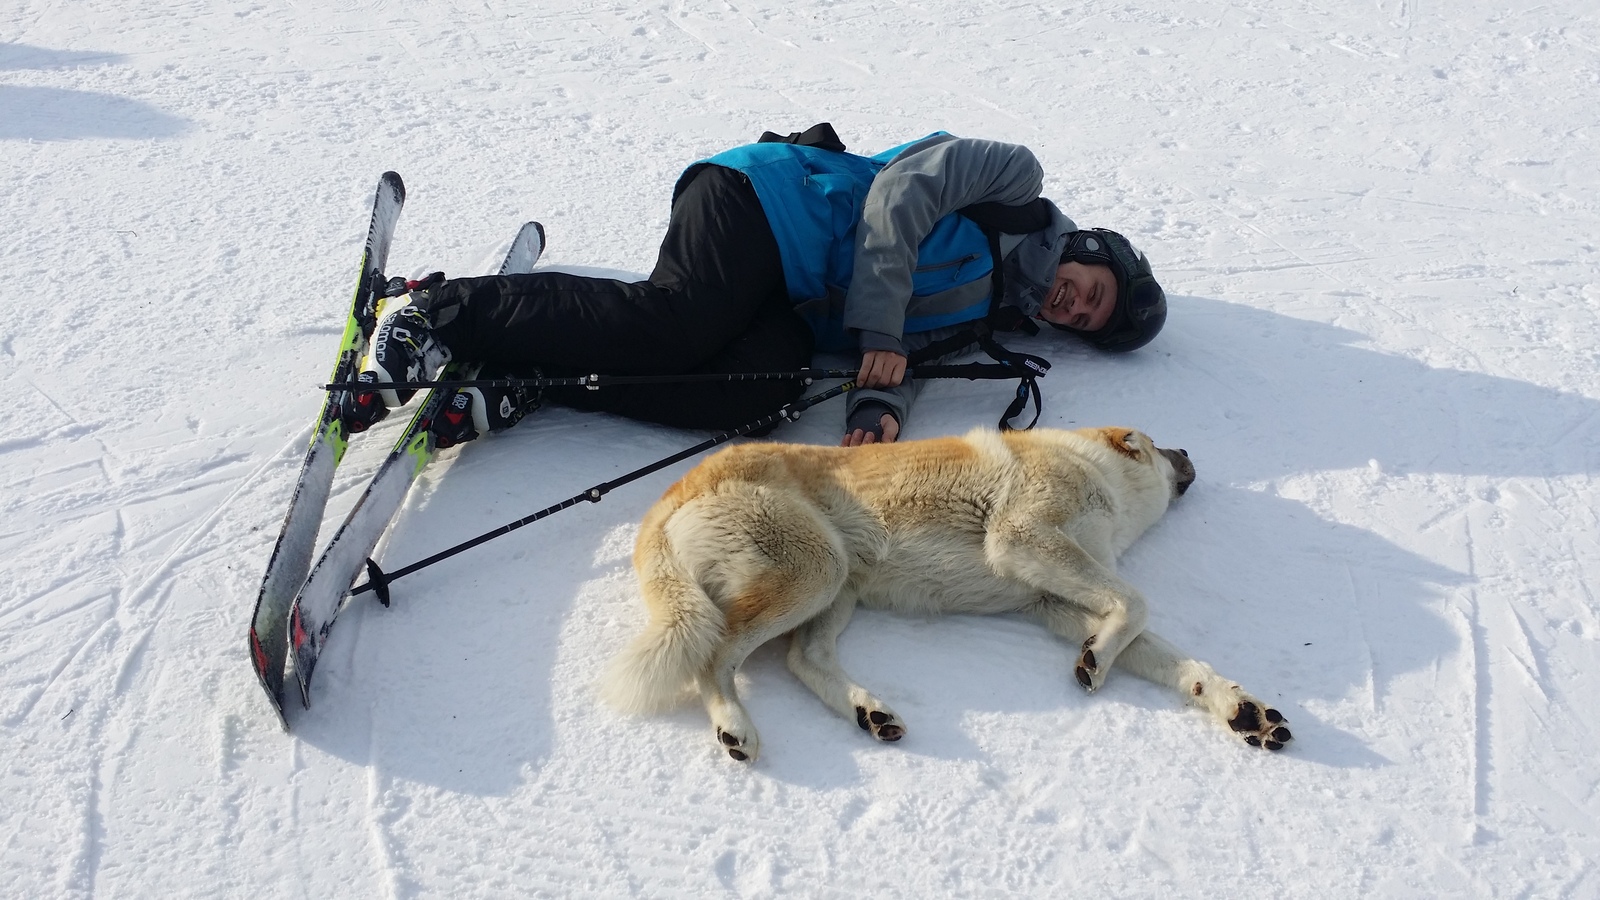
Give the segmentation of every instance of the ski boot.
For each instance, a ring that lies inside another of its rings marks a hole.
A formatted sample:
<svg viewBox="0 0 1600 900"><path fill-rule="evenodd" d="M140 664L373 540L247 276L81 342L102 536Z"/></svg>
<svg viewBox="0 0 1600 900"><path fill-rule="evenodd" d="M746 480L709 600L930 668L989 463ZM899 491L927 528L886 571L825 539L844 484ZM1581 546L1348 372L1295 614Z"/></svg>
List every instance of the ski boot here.
<svg viewBox="0 0 1600 900"><path fill-rule="evenodd" d="M428 291L444 282L444 274L436 272L422 280L402 283L404 292L381 299L370 347L357 378L358 385L415 381L432 377L450 358L449 350L434 339L427 311ZM406 404L416 392L411 389L384 389L362 391L358 388L343 416L349 432L360 433L385 418L391 409Z"/></svg>
<svg viewBox="0 0 1600 900"><path fill-rule="evenodd" d="M438 416L429 426L439 448L446 448L475 439L484 433L495 433L510 428L528 413L540 407L542 394L539 390L519 386L505 387L486 387L457 388ZM496 377L478 374L470 377L491 380Z"/></svg>

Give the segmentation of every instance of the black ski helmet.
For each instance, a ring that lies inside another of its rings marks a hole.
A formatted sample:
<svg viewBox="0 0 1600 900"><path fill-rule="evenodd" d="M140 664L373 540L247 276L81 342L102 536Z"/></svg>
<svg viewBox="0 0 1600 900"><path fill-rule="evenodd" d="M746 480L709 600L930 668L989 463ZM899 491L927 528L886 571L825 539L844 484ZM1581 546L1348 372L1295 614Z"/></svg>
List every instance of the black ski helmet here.
<svg viewBox="0 0 1600 900"><path fill-rule="evenodd" d="M1124 352L1142 347L1156 336L1164 325L1167 307L1164 292L1153 276L1148 259L1121 234L1101 228L1071 232L1061 258L1062 263L1075 262L1108 266L1114 274L1118 289L1115 309L1105 326L1095 332L1085 332L1055 323L1054 327L1075 334L1102 350Z"/></svg>

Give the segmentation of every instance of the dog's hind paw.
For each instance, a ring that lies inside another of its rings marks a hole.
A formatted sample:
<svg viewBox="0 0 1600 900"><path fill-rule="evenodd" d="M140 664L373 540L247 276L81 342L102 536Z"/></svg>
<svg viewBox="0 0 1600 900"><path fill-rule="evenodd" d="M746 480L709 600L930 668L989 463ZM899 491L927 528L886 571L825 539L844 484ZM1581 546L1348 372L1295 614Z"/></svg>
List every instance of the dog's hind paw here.
<svg viewBox="0 0 1600 900"><path fill-rule="evenodd" d="M894 742L899 740L905 735L905 727L892 712L880 709L869 709L863 706L856 706L856 721L861 730L868 731L877 740L885 742Z"/></svg>
<svg viewBox="0 0 1600 900"><path fill-rule="evenodd" d="M732 759L742 762L748 762L754 760L756 748L753 741L747 741L719 727L715 730L718 742Z"/></svg>
<svg viewBox="0 0 1600 900"><path fill-rule="evenodd" d="M1271 751L1281 750L1293 737L1282 714L1274 708L1262 706L1252 700L1241 700L1234 715L1228 721L1229 728L1241 735L1246 743L1254 747L1262 747Z"/></svg>
<svg viewBox="0 0 1600 900"><path fill-rule="evenodd" d="M1092 636L1089 640L1085 641L1084 648L1076 665L1074 674L1079 684L1088 692L1094 692L1104 680L1099 677L1100 671L1094 652L1088 645L1096 639Z"/></svg>

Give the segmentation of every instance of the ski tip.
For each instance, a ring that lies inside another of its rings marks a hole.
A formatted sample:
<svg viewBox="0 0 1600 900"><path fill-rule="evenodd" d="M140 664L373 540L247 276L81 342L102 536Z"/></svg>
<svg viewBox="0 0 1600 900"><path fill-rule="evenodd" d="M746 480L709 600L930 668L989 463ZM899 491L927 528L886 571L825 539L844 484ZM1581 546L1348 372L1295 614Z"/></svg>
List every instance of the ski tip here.
<svg viewBox="0 0 1600 900"><path fill-rule="evenodd" d="M498 271L500 275L531 272L543 253L545 246L545 231L541 223L534 221L529 221L520 226L509 247Z"/></svg>
<svg viewBox="0 0 1600 900"><path fill-rule="evenodd" d="M393 190L403 199L405 195L405 186L403 180L399 174L391 170L384 172L380 179L380 183L389 187Z"/></svg>

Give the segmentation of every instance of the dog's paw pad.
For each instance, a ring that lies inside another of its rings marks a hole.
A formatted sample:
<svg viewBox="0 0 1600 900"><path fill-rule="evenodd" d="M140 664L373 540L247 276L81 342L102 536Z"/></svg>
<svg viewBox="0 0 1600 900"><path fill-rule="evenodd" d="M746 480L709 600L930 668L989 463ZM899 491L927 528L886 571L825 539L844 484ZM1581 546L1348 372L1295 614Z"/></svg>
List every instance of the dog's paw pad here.
<svg viewBox="0 0 1600 900"><path fill-rule="evenodd" d="M719 743L724 746L728 754L732 759L743 762L749 760L750 756L742 748L746 742L733 734L718 728L716 733Z"/></svg>
<svg viewBox="0 0 1600 900"><path fill-rule="evenodd" d="M1228 723L1231 728L1242 735L1245 742L1252 747L1262 747L1271 751L1281 750L1292 738L1292 734L1280 712L1270 707L1261 707L1249 700L1240 703L1236 714Z"/></svg>
<svg viewBox="0 0 1600 900"><path fill-rule="evenodd" d="M1100 671L1096 657L1093 651L1085 647L1074 670L1075 677L1079 684L1087 691L1093 692L1098 686L1095 677Z"/></svg>
<svg viewBox="0 0 1600 900"><path fill-rule="evenodd" d="M1260 730L1260 720L1258 714L1258 707L1250 701L1240 703L1236 714L1229 722L1230 727L1236 732L1255 732Z"/></svg>
<svg viewBox="0 0 1600 900"><path fill-rule="evenodd" d="M896 742L905 736L905 729L894 714L876 709L869 711L865 706L856 706L856 717L858 726L872 734L877 740L885 742Z"/></svg>

